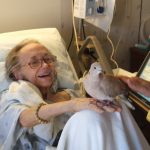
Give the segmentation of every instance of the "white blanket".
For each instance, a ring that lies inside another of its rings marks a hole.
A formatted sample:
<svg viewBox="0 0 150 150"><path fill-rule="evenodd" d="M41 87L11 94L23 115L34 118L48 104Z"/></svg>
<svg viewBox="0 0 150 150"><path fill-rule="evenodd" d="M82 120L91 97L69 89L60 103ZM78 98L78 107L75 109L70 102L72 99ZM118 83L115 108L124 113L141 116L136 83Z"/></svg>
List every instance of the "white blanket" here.
<svg viewBox="0 0 150 150"><path fill-rule="evenodd" d="M65 126L58 145L57 150L149 150L150 148L150 147L140 130L131 115L126 106L122 105L123 109L121 113L117 112L113 113L106 112L101 114L99 114L93 111L87 110L86 110L79 112L72 116Z"/></svg>

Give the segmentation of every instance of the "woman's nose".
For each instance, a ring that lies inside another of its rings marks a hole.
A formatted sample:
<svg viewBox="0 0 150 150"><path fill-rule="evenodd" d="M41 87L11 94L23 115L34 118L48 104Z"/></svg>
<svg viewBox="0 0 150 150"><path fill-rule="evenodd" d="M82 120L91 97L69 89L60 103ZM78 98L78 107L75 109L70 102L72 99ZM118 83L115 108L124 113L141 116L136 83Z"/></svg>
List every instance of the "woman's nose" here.
<svg viewBox="0 0 150 150"><path fill-rule="evenodd" d="M52 63L49 63L43 60L41 66L44 67L52 66Z"/></svg>
<svg viewBox="0 0 150 150"><path fill-rule="evenodd" d="M42 67L48 66L50 65L43 60L42 63Z"/></svg>

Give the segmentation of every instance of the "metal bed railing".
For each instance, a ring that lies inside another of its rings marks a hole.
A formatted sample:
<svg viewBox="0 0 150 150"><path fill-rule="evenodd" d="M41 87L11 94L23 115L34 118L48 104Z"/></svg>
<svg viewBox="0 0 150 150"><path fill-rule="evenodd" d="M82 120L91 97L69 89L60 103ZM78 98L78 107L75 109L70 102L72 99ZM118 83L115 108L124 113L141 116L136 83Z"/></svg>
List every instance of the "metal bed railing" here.
<svg viewBox="0 0 150 150"><path fill-rule="evenodd" d="M84 52L87 47L87 46L91 41L94 47L94 49L98 57L98 61L99 61L102 67L102 69L104 69L106 73L111 74L113 74L112 69L106 56L104 51L101 46L100 42L98 40L95 36L88 36L81 47L78 53L78 55L79 63L82 74L84 74L84 73L86 70L84 63L83 64L82 56Z"/></svg>

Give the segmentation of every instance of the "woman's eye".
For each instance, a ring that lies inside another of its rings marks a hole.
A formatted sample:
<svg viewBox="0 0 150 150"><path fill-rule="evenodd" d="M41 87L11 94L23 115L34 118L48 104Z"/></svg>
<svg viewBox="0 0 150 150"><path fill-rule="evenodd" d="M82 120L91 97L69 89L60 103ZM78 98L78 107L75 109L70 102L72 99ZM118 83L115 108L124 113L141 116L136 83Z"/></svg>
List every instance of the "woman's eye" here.
<svg viewBox="0 0 150 150"><path fill-rule="evenodd" d="M39 62L37 61L33 61L29 64L37 64Z"/></svg>
<svg viewBox="0 0 150 150"><path fill-rule="evenodd" d="M29 64L34 67L35 66L39 65L40 64L40 60L36 60L29 63Z"/></svg>
<svg viewBox="0 0 150 150"><path fill-rule="evenodd" d="M49 57L48 58L44 58L44 60L46 63L50 63L54 62L53 58Z"/></svg>
<svg viewBox="0 0 150 150"><path fill-rule="evenodd" d="M43 59L47 62L51 62L51 59L49 58L45 58Z"/></svg>

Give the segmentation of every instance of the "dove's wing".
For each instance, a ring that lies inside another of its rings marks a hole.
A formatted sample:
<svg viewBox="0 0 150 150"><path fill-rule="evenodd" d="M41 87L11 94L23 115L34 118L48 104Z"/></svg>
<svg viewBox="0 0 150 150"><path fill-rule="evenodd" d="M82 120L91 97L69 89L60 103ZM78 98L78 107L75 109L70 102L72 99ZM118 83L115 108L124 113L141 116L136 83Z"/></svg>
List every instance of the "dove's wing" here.
<svg viewBox="0 0 150 150"><path fill-rule="evenodd" d="M101 83L104 93L110 97L115 97L119 95L124 94L126 93L127 89L126 85L117 78L113 76L109 75L103 75L103 80L102 78Z"/></svg>
<svg viewBox="0 0 150 150"><path fill-rule="evenodd" d="M92 77L91 79L89 74L87 74L83 81L83 83L85 90L91 97L95 98L95 90L93 90L94 86L95 86L92 80Z"/></svg>
<svg viewBox="0 0 150 150"><path fill-rule="evenodd" d="M103 88L100 83L101 83L100 78L99 80L99 76L96 78L91 77L88 73L83 82L83 84L85 89L88 94L92 97L98 100L100 100L109 99L109 98L105 93Z"/></svg>

